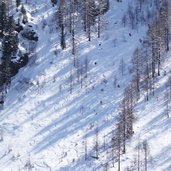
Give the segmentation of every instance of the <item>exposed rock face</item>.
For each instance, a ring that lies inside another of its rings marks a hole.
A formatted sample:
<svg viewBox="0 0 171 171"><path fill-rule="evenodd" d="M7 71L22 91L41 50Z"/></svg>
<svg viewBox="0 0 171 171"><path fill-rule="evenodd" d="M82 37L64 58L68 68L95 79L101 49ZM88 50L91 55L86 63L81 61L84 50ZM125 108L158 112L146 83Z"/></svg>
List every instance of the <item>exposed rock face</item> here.
<svg viewBox="0 0 171 171"><path fill-rule="evenodd" d="M37 34L33 29L27 28L27 29L22 31L21 35L25 38L29 40L36 41L37 43L38 39L38 35Z"/></svg>

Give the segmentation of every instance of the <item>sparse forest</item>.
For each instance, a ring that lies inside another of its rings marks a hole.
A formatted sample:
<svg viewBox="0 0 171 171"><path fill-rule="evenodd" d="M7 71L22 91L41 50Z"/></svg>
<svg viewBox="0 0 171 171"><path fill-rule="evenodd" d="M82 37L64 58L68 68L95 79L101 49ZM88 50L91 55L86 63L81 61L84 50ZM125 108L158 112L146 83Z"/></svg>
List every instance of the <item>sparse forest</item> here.
<svg viewBox="0 0 171 171"><path fill-rule="evenodd" d="M42 0L38 1L34 0L1 0L0 5L0 152L0 170L28 171L65 171L103 171L170 171L171 147L171 137L169 133L171 129L171 62L170 53L171 3L167 0L84 0Z"/></svg>

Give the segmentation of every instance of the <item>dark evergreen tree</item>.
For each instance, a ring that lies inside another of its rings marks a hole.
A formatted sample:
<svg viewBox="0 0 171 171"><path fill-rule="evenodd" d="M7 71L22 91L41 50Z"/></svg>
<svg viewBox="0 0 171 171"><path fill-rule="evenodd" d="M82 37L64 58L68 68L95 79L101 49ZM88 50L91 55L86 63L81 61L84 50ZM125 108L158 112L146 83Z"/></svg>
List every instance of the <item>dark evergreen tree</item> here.
<svg viewBox="0 0 171 171"><path fill-rule="evenodd" d="M16 5L18 8L21 4L21 0L16 0Z"/></svg>
<svg viewBox="0 0 171 171"><path fill-rule="evenodd" d="M22 18L23 25L24 23L25 25L28 21L26 10L23 4L22 3L21 12L23 17Z"/></svg>
<svg viewBox="0 0 171 171"><path fill-rule="evenodd" d="M57 4L57 0L51 0L51 1L54 7L55 4Z"/></svg>
<svg viewBox="0 0 171 171"><path fill-rule="evenodd" d="M7 20L7 11L6 4L3 0L1 3L0 1L0 37L3 37L4 33Z"/></svg>
<svg viewBox="0 0 171 171"><path fill-rule="evenodd" d="M66 10L65 12L66 8L66 2L64 0L60 1L60 2L57 14L58 24L57 22L60 34L60 44L62 49L65 49L66 48L65 35L65 31L66 29L65 24L66 20L65 22L66 17L65 14Z"/></svg>

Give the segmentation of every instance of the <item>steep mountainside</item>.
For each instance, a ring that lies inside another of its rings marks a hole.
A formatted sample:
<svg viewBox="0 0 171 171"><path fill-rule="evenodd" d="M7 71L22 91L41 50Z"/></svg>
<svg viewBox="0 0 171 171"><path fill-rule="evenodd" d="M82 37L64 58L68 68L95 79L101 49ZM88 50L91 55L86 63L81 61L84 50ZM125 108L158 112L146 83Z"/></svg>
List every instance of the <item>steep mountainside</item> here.
<svg viewBox="0 0 171 171"><path fill-rule="evenodd" d="M12 79L0 114L0 133L1 137L0 148L0 170L5 171L23 171L27 170L38 171L99 171L103 170L120 171L132 170L159 171L171 171L171 133L170 94L171 86L170 82L171 64L170 51L161 54L161 60L160 73L152 81L148 99L145 88L143 87L139 97L134 104L134 111L133 132L131 136L125 140L126 146L126 153L122 152L120 137L115 143L117 125L120 119L120 115L122 108L121 104L127 88L134 77L134 63L132 58L135 54L136 48L141 48L145 43L155 16L159 15L159 9L163 3L155 4L155 0L150 3L146 1L136 0L109 1L109 9L95 19L96 23L90 27L91 35L91 39L89 42L89 32L86 33L82 28L83 22L79 14L81 11L81 4L73 15L74 31L65 30L65 39L66 47L61 46L62 26L58 28L58 22L62 22L58 16L60 12L60 6L63 1L37 0L29 0L29 2L22 2L17 11L13 10L11 12L14 16L16 22L20 16L20 11L24 8L27 18L27 22L20 21L19 25L23 27L24 31L19 32L19 42L18 46L21 51L29 56L28 63L23 67L19 71ZM134 22L136 19L131 20L131 16L136 16L131 14L131 9L136 9L139 3L142 5L144 20L138 11L137 18L139 13L139 23ZM144 65L146 59L144 56L140 65ZM69 13L64 20L68 21ZM11 1L14 7L15 1ZM74 53L73 50L73 39L74 41ZM100 28L97 23L100 21ZM100 29L100 36L97 34ZM25 32L29 32L29 36Z"/></svg>

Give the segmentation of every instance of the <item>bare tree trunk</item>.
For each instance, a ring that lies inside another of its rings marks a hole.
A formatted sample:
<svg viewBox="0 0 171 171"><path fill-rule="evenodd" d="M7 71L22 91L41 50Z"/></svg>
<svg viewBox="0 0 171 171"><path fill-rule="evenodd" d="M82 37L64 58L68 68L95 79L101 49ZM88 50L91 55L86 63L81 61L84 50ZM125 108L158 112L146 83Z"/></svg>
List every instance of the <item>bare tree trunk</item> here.
<svg viewBox="0 0 171 171"><path fill-rule="evenodd" d="M85 135L84 145L85 147L84 146L85 152L85 160L87 160L87 135Z"/></svg>

